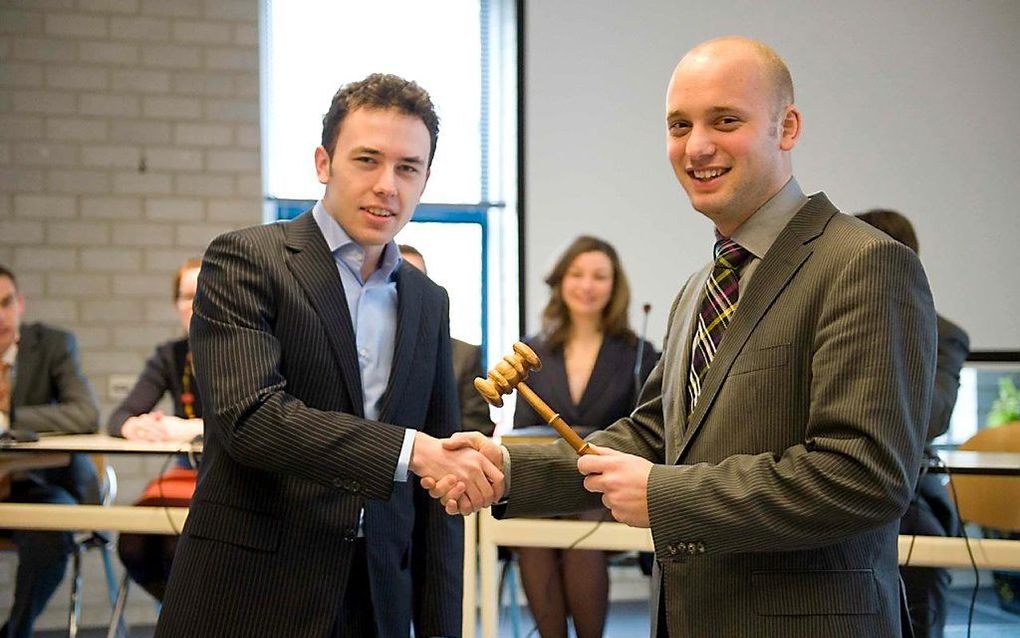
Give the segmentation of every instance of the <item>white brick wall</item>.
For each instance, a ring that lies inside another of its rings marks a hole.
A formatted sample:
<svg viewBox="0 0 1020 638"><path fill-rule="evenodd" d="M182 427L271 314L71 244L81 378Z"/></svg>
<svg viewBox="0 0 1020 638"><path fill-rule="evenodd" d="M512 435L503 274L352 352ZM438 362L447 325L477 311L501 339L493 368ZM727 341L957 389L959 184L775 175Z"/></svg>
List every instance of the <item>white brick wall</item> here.
<svg viewBox="0 0 1020 638"><path fill-rule="evenodd" d="M136 375L157 342L174 336L179 329L170 299L171 274L184 259L199 255L215 234L260 222L258 55L258 0L0 0L0 261L14 269L28 297L27 319L51 322L75 331L79 339L83 366L101 403L103 422L115 403L106 394L110 375ZM164 460L117 456L111 459L121 481L119 502L131 502ZM109 615L99 559L90 555L85 565L84 625L103 626ZM14 557L0 554L0 623L6 617L13 588ZM39 628L65 627L68 596L66 582L42 617ZM153 623L156 611L147 596L136 587L129 600L129 622Z"/></svg>

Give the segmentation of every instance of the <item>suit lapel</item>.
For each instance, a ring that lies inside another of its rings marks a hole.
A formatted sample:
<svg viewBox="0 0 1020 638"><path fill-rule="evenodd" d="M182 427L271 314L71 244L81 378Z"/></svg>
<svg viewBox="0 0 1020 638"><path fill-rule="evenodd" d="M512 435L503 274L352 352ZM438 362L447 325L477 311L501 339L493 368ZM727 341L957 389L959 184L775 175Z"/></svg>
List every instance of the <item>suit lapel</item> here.
<svg viewBox="0 0 1020 638"><path fill-rule="evenodd" d="M310 211L298 216L294 221L284 225L287 247L291 253L287 261L287 265L323 323L325 332L345 385L349 390L352 403L351 409L359 416L363 416L364 403L355 337L347 302L335 261Z"/></svg>
<svg viewBox="0 0 1020 638"><path fill-rule="evenodd" d="M409 271L411 266L403 265L396 271L398 305L394 355L391 365L389 382L382 398L380 416L380 420L388 423L393 397L401 397L411 369L415 363L415 349L423 310L422 299L424 288L424 279Z"/></svg>
<svg viewBox="0 0 1020 638"><path fill-rule="evenodd" d="M542 367L540 373L546 381L542 385L548 393L548 398L552 405L559 407L556 411L569 425L575 425L576 416L572 399L570 394L569 383L565 367L565 347L561 346L549 352L547 357L542 360Z"/></svg>
<svg viewBox="0 0 1020 638"><path fill-rule="evenodd" d="M615 376L618 372L617 367L627 360L627 344L619 338L605 335L597 353L596 360L587 384L572 416L576 420L581 421L582 415L586 415L606 397L606 391ZM566 392L569 398L569 379ZM581 423L575 423L571 425L583 425Z"/></svg>
<svg viewBox="0 0 1020 638"><path fill-rule="evenodd" d="M14 372L12 376L13 390L11 396L11 406L26 406L29 389L30 373L41 368L40 361L39 333L34 324L29 326L22 326L20 334Z"/></svg>
<svg viewBox="0 0 1020 638"><path fill-rule="evenodd" d="M713 360L703 383L703 388L677 451L675 462L681 458L703 423L730 369L753 331L783 290L787 287L813 251L812 243L823 231L826 223L837 211L822 193L812 197L784 228L756 270L747 290L741 290L738 309Z"/></svg>
<svg viewBox="0 0 1020 638"><path fill-rule="evenodd" d="M690 278L684 288L674 311L674 327L671 331L670 342L666 344L664 355L675 367L675 373L665 378L672 378L676 380L669 387L670 396L667 404L672 414L666 414L665 423L669 442L678 443L686 430L688 418L687 397L687 374L690 358L690 349L698 303L708 275L712 267L711 263Z"/></svg>

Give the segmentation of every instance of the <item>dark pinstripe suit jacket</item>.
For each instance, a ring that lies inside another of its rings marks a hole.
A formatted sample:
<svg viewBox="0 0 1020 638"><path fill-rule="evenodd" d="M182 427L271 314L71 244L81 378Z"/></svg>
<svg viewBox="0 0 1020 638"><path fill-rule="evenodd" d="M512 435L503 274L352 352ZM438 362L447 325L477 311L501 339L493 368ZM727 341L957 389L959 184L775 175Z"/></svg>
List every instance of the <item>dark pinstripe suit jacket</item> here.
<svg viewBox="0 0 1020 638"><path fill-rule="evenodd" d="M205 415L205 445L197 491L178 547L157 636L314 637L328 634L344 592L361 508L365 508L364 528L376 625L382 636L408 636L413 620L416 636L461 635L463 522L447 515L411 478L405 484L393 481L405 428L419 428L439 438L451 435L460 425L452 370L446 292L412 267L398 269L398 324L391 376L378 423L364 419L361 383L353 329L335 262L310 212L292 221L226 233L212 242L203 260L190 339Z"/></svg>
<svg viewBox="0 0 1020 638"><path fill-rule="evenodd" d="M839 214L823 195L816 195L790 220L741 294L740 305L704 381L702 395L689 417L685 393L692 325L701 292L692 277L674 302L663 353L632 416L591 437L595 442L654 460L648 487L648 504L657 560L655 608L662 589L669 635L745 637L884 637L900 635L896 534L916 479L930 406L935 360L935 315L925 275L913 252L855 219ZM557 443L558 449L511 446L511 490L506 516L526 515L581 510L598 500L584 494L570 449Z"/></svg>

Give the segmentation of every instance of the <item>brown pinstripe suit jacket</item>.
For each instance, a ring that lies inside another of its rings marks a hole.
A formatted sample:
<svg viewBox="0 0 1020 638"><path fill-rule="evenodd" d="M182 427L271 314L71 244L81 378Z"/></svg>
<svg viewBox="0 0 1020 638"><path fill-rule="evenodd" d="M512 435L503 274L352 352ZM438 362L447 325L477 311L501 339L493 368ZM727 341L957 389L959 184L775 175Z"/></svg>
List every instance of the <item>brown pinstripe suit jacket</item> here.
<svg viewBox="0 0 1020 638"><path fill-rule="evenodd" d="M405 483L393 482L405 428L417 428L441 438L459 430L459 412L452 370L446 292L410 266L397 270L398 321L394 359L379 422L365 420L354 333L336 264L310 212L292 221L226 233L212 242L202 264L190 339L205 415L205 444L197 490L178 546L157 636L311 637L328 635L343 596L362 507L375 622L381 636L407 636L413 623L417 636L459 636L461 631L463 521L449 516L411 478Z"/></svg>
<svg viewBox="0 0 1020 638"><path fill-rule="evenodd" d="M896 535L898 523L916 482L931 398L935 360L935 315L926 278L913 252L855 219L840 214L821 193L812 197L781 233L741 294L740 306L705 379L702 395L689 417L685 393L692 322L698 306L702 276L691 277L675 301L660 362L646 384L635 413L590 438L596 443L640 455L656 463L649 477L648 504L657 560L653 606L663 597L669 636L786 637L900 636ZM511 490L505 516L560 513L588 508L598 498L584 493L570 449L558 446L511 446Z"/></svg>

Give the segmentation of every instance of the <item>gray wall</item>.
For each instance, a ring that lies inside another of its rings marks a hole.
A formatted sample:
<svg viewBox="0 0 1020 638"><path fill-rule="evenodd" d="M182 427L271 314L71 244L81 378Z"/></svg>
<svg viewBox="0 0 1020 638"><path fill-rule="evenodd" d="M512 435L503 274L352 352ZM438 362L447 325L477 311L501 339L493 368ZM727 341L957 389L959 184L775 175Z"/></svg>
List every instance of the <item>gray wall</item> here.
<svg viewBox="0 0 1020 638"><path fill-rule="evenodd" d="M540 280L570 238L583 232L604 236L619 248L634 289L633 320L636 324L641 301L653 303L650 331L654 343L663 336L668 308L682 281L711 256L711 224L691 208L665 159L664 90L675 63L689 47L711 37L734 33L759 38L773 45L790 65L804 122L803 136L794 152L794 173L807 193L822 190L847 213L878 206L898 208L914 221L938 309L968 329L974 348L1020 349L1020 288L1013 259L1020 234L1014 208L1020 199L1020 4L1011 0L860 0L852 3L787 0L783 2L733 1L701 3L659 0L526 2L526 278L528 331L533 331L547 292Z"/></svg>

